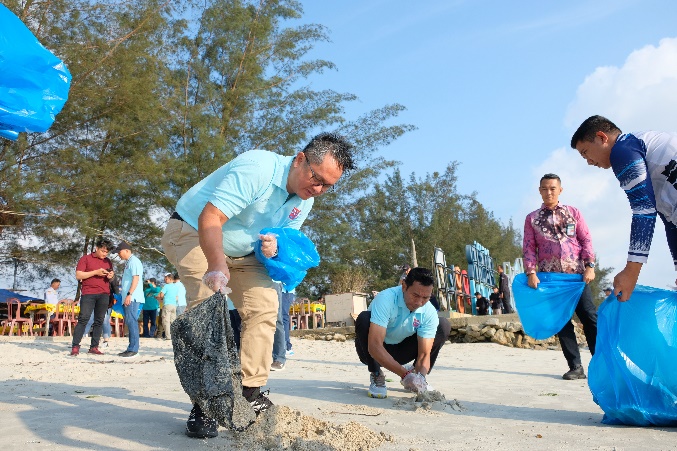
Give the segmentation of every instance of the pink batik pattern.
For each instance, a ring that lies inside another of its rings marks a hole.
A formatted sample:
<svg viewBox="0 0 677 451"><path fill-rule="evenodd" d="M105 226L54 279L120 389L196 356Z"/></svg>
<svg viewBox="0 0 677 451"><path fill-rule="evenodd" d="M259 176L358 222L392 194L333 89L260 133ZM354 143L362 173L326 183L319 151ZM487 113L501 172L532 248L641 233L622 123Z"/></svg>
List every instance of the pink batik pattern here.
<svg viewBox="0 0 677 451"><path fill-rule="evenodd" d="M590 232L579 210L573 207L558 204L552 211L543 205L539 209L532 212L525 218L523 248L525 270L528 274L538 266L538 270L542 272L583 273L587 262L594 262L595 258ZM567 226L574 228L572 236L567 235Z"/></svg>

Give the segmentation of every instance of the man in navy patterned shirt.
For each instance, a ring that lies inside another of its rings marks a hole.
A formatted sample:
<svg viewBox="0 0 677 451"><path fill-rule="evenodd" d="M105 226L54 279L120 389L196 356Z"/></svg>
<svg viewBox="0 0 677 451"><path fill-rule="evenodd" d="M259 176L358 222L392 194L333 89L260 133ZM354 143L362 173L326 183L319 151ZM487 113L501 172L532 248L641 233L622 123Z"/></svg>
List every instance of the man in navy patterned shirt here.
<svg viewBox="0 0 677 451"><path fill-rule="evenodd" d="M625 268L614 277L614 293L620 301L628 301L635 287L642 265L647 261L656 221L656 215L660 216L665 226L668 244L677 270L677 133L669 133L653 131L623 134L615 124L601 116L591 116L582 123L571 139L571 144L589 164L605 169L612 168L616 177L627 196L633 213L628 258Z"/></svg>

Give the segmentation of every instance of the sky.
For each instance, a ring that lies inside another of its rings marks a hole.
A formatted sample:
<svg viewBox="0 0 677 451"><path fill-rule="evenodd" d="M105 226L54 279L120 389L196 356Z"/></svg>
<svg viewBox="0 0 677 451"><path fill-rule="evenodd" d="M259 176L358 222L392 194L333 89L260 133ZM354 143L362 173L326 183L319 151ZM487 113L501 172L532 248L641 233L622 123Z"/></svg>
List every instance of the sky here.
<svg viewBox="0 0 677 451"><path fill-rule="evenodd" d="M625 132L651 129L677 132L677 2L666 0L532 1L474 0L301 0L305 14L293 24L319 23L328 28L331 42L317 44L308 56L333 61L339 69L311 78L312 87L356 94L360 100L347 107L347 115L353 118L388 104L399 103L408 108L394 123L410 123L418 128L382 150L384 156L400 161L403 175L442 172L450 161L460 161L458 190L466 195L475 192L481 203L506 225L510 219L520 231L527 213L539 207L538 180L546 172L559 173L563 183L562 203L580 208L592 232L594 245L602 266L622 269L626 261L631 213L627 201L611 171L589 167L568 144L577 126L590 115L601 114L611 119ZM644 266L638 283L664 288L674 285L675 275L662 224L658 221L648 265Z"/></svg>
<svg viewBox="0 0 677 451"><path fill-rule="evenodd" d="M394 123L410 123L418 128L382 150L384 155L401 162L400 169L405 176L413 172L420 176L444 169L450 161L460 161L458 188L463 195L475 192L481 203L506 225L510 219L522 231L526 214L540 207L539 180L544 173L555 172L562 178L561 202L580 208L590 229L601 266L623 269L627 256L631 213L629 205L611 170L590 167L569 145L572 134L584 119L596 113L608 117L625 132L646 130L677 131L677 2L645 0L557 1L445 0L423 0L416 2L397 0L302 0L304 15L298 23L320 23L329 29L331 42L318 44L309 55L334 62L339 69L311 79L311 86L352 93L361 99L346 110L351 118L388 104L399 103L408 108ZM662 224L658 220L648 264L643 269L638 283L663 288L674 286L676 275L669 253Z"/></svg>

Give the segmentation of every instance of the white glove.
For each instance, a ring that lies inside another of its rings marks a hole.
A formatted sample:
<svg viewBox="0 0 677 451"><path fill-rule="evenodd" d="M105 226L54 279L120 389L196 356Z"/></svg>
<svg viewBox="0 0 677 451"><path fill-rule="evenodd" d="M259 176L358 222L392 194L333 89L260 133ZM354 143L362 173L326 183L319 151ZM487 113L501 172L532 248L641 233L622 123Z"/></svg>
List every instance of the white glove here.
<svg viewBox="0 0 677 451"><path fill-rule="evenodd" d="M263 255L267 258L271 258L277 255L278 251L277 236L271 233L264 235L259 235L259 239L261 240L261 251Z"/></svg>
<svg viewBox="0 0 677 451"><path fill-rule="evenodd" d="M426 380L424 376L418 373L410 372L400 381L404 388L412 392L418 393L428 391L428 386Z"/></svg>
<svg viewBox="0 0 677 451"><path fill-rule="evenodd" d="M202 281L208 288L215 292L219 291L225 295L226 295L232 292L232 290L226 286L229 280L225 274L220 271L212 271L207 273L203 276Z"/></svg>

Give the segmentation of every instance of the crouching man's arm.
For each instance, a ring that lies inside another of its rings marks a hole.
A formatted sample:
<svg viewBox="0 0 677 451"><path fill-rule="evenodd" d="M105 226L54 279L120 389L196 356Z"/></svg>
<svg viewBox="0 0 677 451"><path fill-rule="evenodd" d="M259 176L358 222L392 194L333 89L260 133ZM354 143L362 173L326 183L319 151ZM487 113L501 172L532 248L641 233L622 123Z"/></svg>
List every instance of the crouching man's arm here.
<svg viewBox="0 0 677 451"><path fill-rule="evenodd" d="M415 364L415 371L420 374L424 376L428 374L430 367L430 359L432 347L434 342L434 338L424 338L420 337L417 337L418 341L418 355Z"/></svg>
<svg viewBox="0 0 677 451"><path fill-rule="evenodd" d="M368 337L368 352L381 366L398 375L402 378L407 374L407 370L392 357L387 351L384 346L384 342L386 334L386 328L375 324L371 322ZM431 348L432 346L432 339L431 341Z"/></svg>

